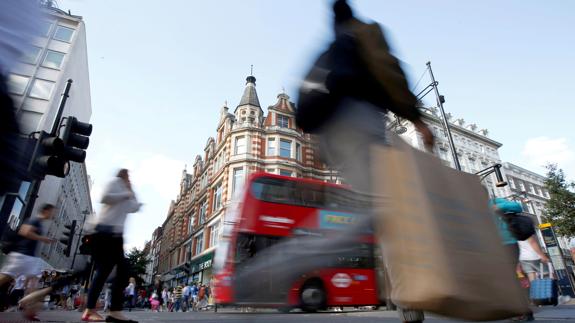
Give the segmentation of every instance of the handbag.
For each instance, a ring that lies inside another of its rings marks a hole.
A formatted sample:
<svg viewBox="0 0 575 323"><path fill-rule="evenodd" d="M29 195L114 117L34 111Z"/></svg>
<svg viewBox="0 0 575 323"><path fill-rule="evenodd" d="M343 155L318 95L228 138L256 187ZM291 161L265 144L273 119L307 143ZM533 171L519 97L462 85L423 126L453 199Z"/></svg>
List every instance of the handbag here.
<svg viewBox="0 0 575 323"><path fill-rule="evenodd" d="M379 166L373 168L376 237L381 247L391 283L391 300L400 307L427 311L450 317L467 320L500 320L528 313L528 301L516 277L516 266L501 242L492 211L488 207L488 197L477 176L457 171L446 166L437 158L413 148L396 135L388 133L390 144L373 146L371 164Z"/></svg>
<svg viewBox="0 0 575 323"><path fill-rule="evenodd" d="M541 263L537 278L531 282L531 286L529 292L530 298L534 305L541 306L549 305L558 306L558 298L559 294L558 287L556 280L552 279L553 268L551 263L548 263L548 273L549 277L546 278L543 268L543 263Z"/></svg>

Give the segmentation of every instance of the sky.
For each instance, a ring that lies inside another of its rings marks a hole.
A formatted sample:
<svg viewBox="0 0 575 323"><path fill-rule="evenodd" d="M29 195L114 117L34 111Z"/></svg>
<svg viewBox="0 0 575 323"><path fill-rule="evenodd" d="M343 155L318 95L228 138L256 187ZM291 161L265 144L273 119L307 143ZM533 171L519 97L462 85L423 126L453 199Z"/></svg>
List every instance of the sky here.
<svg viewBox="0 0 575 323"><path fill-rule="evenodd" d="M226 101L231 111L238 105L252 64L259 98L263 108L274 104L283 89L295 101L299 82L315 58L329 43L332 37L330 0L208 0L139 0L58 0L59 7L84 17L87 33L94 130L88 151L87 168L93 182L92 196L97 209L102 189L120 167L128 167L132 172L133 185L144 206L142 211L129 217L125 236L127 247L140 247L165 220L171 200L177 198L181 173L187 164L190 170L196 155L202 154L209 136L214 136L221 108ZM489 130L489 137L503 144L499 150L500 158L544 175L546 162L557 163L571 179L575 178L575 105L572 95L575 91L575 36L574 1L493 0L475 1L356 0L349 1L360 18L381 23L412 85L418 81L430 60L442 95L446 98L445 109L455 117ZM425 77L419 85L430 81Z"/></svg>

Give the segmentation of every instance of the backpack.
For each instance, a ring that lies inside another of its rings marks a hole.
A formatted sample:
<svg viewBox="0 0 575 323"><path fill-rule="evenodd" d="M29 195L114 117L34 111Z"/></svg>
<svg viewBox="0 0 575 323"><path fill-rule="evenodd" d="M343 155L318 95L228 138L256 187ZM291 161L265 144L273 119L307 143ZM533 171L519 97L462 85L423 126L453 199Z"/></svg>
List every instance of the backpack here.
<svg viewBox="0 0 575 323"><path fill-rule="evenodd" d="M509 230L518 241L524 241L536 233L535 231L534 222L531 217L523 213L506 213L502 216L504 220L508 225Z"/></svg>

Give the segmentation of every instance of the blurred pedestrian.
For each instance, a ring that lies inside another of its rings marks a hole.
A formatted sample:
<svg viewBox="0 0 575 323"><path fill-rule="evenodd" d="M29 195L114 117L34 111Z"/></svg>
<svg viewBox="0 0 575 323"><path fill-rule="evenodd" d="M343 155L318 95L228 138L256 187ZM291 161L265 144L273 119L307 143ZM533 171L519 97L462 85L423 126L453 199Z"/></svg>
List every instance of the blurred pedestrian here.
<svg viewBox="0 0 575 323"><path fill-rule="evenodd" d="M126 301L127 299L128 307L129 311L131 311L134 307L136 303L136 281L134 277L130 277L128 286L126 287L125 291Z"/></svg>
<svg viewBox="0 0 575 323"><path fill-rule="evenodd" d="M158 294L156 292L152 292L152 295L151 295L149 300L152 312L153 311L159 312L159 309L160 303Z"/></svg>
<svg viewBox="0 0 575 323"><path fill-rule="evenodd" d="M198 303L197 307L199 311L200 310L207 308L208 304L207 291L206 286L203 284L201 284L198 291Z"/></svg>
<svg viewBox="0 0 575 323"><path fill-rule="evenodd" d="M520 268L520 251L519 242L513 233L507 220L506 214L518 214L522 212L522 207L520 203L515 201L510 201L504 198L495 198L489 202L496 215L496 223L504 246L508 249L508 253L510 256L510 261L516 268ZM528 313L512 319L514 321L534 321L533 311L529 311Z"/></svg>
<svg viewBox="0 0 575 323"><path fill-rule="evenodd" d="M16 117L14 103L9 94L8 81L10 74L18 64L18 60L30 49L33 38L38 36L41 22L38 1L34 0L1 0L0 5L0 196L10 192L17 192L21 174L24 170L20 161L22 148L18 141L20 132ZM4 230L3 224L0 224L0 233Z"/></svg>
<svg viewBox="0 0 575 323"><path fill-rule="evenodd" d="M197 310L198 297L199 287L198 289L197 283L194 282L191 287L191 294L192 310Z"/></svg>
<svg viewBox="0 0 575 323"><path fill-rule="evenodd" d="M333 3L335 39L328 50L322 54L300 89L299 107L296 116L298 124L305 130L319 134L321 154L330 166L339 170L355 192L371 208L373 192L373 169L378 166L371 163L371 150L374 145L386 145L385 113L389 110L413 123L416 129L421 135L427 149L433 149L434 137L428 126L422 121L420 112L416 106L417 100L409 89L406 79L397 59L392 55L381 28L375 23L367 24L354 17L352 10L346 1L338 0ZM424 320L423 312L415 310L398 309L400 319L405 322L420 322ZM366 210L367 215L374 211Z"/></svg>
<svg viewBox="0 0 575 323"><path fill-rule="evenodd" d="M191 297L191 286L187 285L183 287L182 294L182 311L185 312L188 310Z"/></svg>
<svg viewBox="0 0 575 323"><path fill-rule="evenodd" d="M522 271L527 275L529 281L534 281L537 277L537 273L541 270L542 264L546 264L543 269L545 272L547 269L547 265L550 261L546 254L543 251L537 240L537 235L533 235L525 241L519 241L518 243L520 254L519 259Z"/></svg>
<svg viewBox="0 0 575 323"><path fill-rule="evenodd" d="M3 266L0 270L0 286L8 284L19 276L23 275L29 280L41 274L40 259L35 256L39 241L45 243L53 244L56 240L43 235L42 222L51 220L55 212L55 207L50 204L44 204L40 209L38 216L26 220L19 229L17 234L13 239L10 252L7 255ZM25 316L32 321L37 319L35 309L29 311L25 311Z"/></svg>
<svg viewBox="0 0 575 323"><path fill-rule="evenodd" d="M111 291L111 303L109 315L105 318L107 322L136 322L126 318L122 312L124 285L128 278L128 265L124 255L123 238L124 226L127 214L137 212L142 205L137 200L130 181L128 169L121 169L117 174L116 178L109 183L103 193L101 201L104 205L99 215L90 225L93 232L93 242L95 247L92 255L95 271L94 277L89 288L86 307L81 320L91 322L105 320L96 310L97 300L107 279L114 267L117 275L112 279Z"/></svg>
<svg viewBox="0 0 575 323"><path fill-rule="evenodd" d="M183 289L181 285L177 285L174 289L173 293L174 299L174 311L177 312L181 309L182 295Z"/></svg>
<svg viewBox="0 0 575 323"><path fill-rule="evenodd" d="M19 301L24 295L25 290L26 286L27 278L25 275L19 275L15 280L14 285L11 292L10 293L10 305L13 306L18 306Z"/></svg>
<svg viewBox="0 0 575 323"><path fill-rule="evenodd" d="M162 307L164 311L167 311L168 309L169 295L168 290L165 286L162 291L161 293L162 303Z"/></svg>

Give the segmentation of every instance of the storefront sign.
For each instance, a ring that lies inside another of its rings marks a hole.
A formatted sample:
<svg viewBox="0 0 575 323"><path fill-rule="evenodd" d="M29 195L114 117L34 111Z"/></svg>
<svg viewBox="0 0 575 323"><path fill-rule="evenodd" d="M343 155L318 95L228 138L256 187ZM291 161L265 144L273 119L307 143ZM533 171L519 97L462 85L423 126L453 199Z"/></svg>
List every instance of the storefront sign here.
<svg viewBox="0 0 575 323"><path fill-rule="evenodd" d="M553 229L550 223L545 223L540 225L540 230L550 258L556 273L558 286L559 286L562 295L568 295L575 298L575 292L573 287L573 283L565 265L562 253Z"/></svg>
<svg viewBox="0 0 575 323"><path fill-rule="evenodd" d="M175 277L177 279L181 278L185 276L186 276L186 272L182 272L184 271L177 273Z"/></svg>
<svg viewBox="0 0 575 323"><path fill-rule="evenodd" d="M191 265L191 272L194 273L204 270L211 267L212 265L213 260L214 252L211 252L207 254L202 256L197 259L193 260L190 265Z"/></svg>

